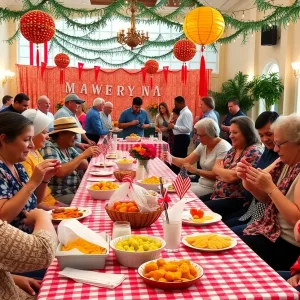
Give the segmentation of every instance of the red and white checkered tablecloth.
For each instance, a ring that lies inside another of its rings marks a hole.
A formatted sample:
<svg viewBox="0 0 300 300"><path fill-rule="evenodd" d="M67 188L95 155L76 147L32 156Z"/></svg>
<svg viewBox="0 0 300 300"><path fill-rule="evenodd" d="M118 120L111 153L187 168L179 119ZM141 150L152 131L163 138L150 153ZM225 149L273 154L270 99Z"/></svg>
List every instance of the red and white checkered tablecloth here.
<svg viewBox="0 0 300 300"><path fill-rule="evenodd" d="M127 277L122 284L116 288L111 290L74 282L73 280L60 277L56 274L59 270L56 259L50 266L44 279L38 296L38 300L62 299L66 300L89 299L149 299L153 300L164 299L173 300L186 299L211 299L215 300L236 299L299 299L299 294L247 246L239 239L237 246L227 251L215 253L205 253L193 250L181 244L179 253L168 253L163 250L161 254L163 258L189 259L201 265L204 270L204 275L196 285L186 290L168 291L156 289L147 286L139 276L137 270L119 266L112 249L106 262L106 268L100 272L123 274ZM96 201L91 199L86 189L88 174L89 170L94 168L91 163L89 168L84 177L73 201L72 205L92 208L92 215L82 220L83 224L97 232L105 231L110 234L112 230L112 222L106 213L104 207L107 201ZM235 235L224 223L220 222L209 226L197 227L182 224L182 236L198 232L212 232L229 235L237 239ZM157 158L150 163L150 175L162 176L167 179L175 179L175 174ZM132 231L137 234L148 234L156 236L163 236L162 219L159 219L150 227ZM199 207L206 208L200 199L187 203L187 207ZM195 198L194 194L190 192L187 197ZM174 201L173 194L170 194Z"/></svg>
<svg viewBox="0 0 300 300"><path fill-rule="evenodd" d="M167 151L170 151L169 146L169 144L164 141L156 141L158 140L152 141L148 138L142 138L140 142L129 142L125 140L118 140L117 143L117 150L125 151L129 151L134 145L142 143L146 144L150 144L154 146L156 149L156 156L160 158L164 149L163 150L164 144L167 148Z"/></svg>

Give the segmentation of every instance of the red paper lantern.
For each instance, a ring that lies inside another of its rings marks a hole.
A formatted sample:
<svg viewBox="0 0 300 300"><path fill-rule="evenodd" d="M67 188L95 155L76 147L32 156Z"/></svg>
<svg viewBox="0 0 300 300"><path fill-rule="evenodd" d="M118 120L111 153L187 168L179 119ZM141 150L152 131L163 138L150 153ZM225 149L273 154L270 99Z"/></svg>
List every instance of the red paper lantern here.
<svg viewBox="0 0 300 300"><path fill-rule="evenodd" d="M148 60L145 64L145 71L149 74L153 74L157 72L159 68L159 63L155 60Z"/></svg>
<svg viewBox="0 0 300 300"><path fill-rule="evenodd" d="M59 67L61 69L67 68L70 62L70 58L67 54L63 53L60 53L55 56L54 61L57 67Z"/></svg>
<svg viewBox="0 0 300 300"><path fill-rule="evenodd" d="M176 42L173 49L174 56L179 60L185 62L190 60L195 56L196 52L196 45L192 42L188 40L180 40Z"/></svg>
<svg viewBox="0 0 300 300"><path fill-rule="evenodd" d="M20 22L20 30L23 36L29 41L37 44L46 42L50 41L53 37L55 33L55 24L53 18L48 14L42 11L37 10L33 10L28 12L21 17Z"/></svg>
<svg viewBox="0 0 300 300"><path fill-rule="evenodd" d="M64 80L64 69L67 68L70 62L70 58L67 54L63 53L59 53L54 57L54 61L57 67L60 68L60 84L63 84Z"/></svg>

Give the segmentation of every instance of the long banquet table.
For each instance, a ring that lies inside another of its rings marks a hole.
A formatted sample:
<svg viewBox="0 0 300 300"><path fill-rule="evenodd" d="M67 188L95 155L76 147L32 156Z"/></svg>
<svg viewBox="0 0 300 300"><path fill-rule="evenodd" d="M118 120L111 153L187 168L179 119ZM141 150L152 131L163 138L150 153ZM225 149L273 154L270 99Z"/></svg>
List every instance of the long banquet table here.
<svg viewBox="0 0 300 300"><path fill-rule="evenodd" d="M117 150L125 151L129 151L134 145L142 143L146 144L150 144L154 146L156 149L156 151L157 157L161 157L162 153L164 150L164 145L167 149L168 152L169 150L169 144L164 141L152 140L149 138L142 138L140 142L129 142L125 140L122 139L118 139L117 144Z"/></svg>
<svg viewBox="0 0 300 300"><path fill-rule="evenodd" d="M204 275L196 285L186 290L169 291L154 289L146 285L134 269L127 268L119 265L112 249L107 260L105 269L99 271L109 273L124 274L126 278L121 285L114 289L106 289L76 282L58 275L59 268L56 259L50 266L42 283L38 300L62 299L66 300L89 299L166 299L170 300L175 299L215 299L299 299L299 294L245 244L239 239L237 246L227 251L215 253L206 253L193 250L181 244L179 253L168 253L162 250L161 257L168 258L189 259L201 265L204 269ZM82 223L97 232L105 231L110 234L112 230L112 222L106 213L104 207L107 201L96 201L91 199L86 189L87 179L90 171L96 169L92 164L100 159L93 158L71 205L92 208L92 215L82 220ZM238 239L232 231L221 222L212 225L199 227L183 225L182 230L182 236L198 232L212 232L229 235ZM162 162L157 158L150 163L150 174L164 177L168 180L175 179L175 174ZM162 221L160 218L150 227L132 231L134 233L142 233L157 236L163 236ZM185 196L193 201L186 204L187 207L206 207L191 191ZM171 197L175 202L179 197Z"/></svg>

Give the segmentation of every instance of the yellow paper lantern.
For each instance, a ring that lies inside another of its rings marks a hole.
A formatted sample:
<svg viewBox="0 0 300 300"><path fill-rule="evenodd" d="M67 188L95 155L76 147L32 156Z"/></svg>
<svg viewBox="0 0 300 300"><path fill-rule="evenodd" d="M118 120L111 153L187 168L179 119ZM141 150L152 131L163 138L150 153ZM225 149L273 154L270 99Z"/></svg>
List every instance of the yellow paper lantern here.
<svg viewBox="0 0 300 300"><path fill-rule="evenodd" d="M224 19L220 12L210 7L200 7L191 11L186 15L183 26L183 30L187 38L193 42L200 45L208 45L216 41L221 37L223 33L225 28L225 24Z"/></svg>

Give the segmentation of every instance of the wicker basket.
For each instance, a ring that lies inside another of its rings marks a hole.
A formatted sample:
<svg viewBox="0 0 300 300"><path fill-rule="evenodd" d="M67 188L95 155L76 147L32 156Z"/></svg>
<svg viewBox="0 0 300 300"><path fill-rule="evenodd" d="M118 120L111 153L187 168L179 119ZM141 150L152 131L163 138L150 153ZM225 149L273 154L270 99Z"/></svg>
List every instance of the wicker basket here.
<svg viewBox="0 0 300 300"><path fill-rule="evenodd" d="M138 212L134 213L120 212L113 210L109 209L107 204L106 203L105 209L108 215L111 219L113 221L126 221L130 223L131 227L131 228L135 229L147 227L152 225L160 216L164 209L162 205L158 210L151 212L143 212L145 213Z"/></svg>
<svg viewBox="0 0 300 300"><path fill-rule="evenodd" d="M118 171L114 171L114 173L113 173L115 177L118 181L122 182L124 177L127 175L131 176L133 180L136 176L136 171L132 170L120 170Z"/></svg>

